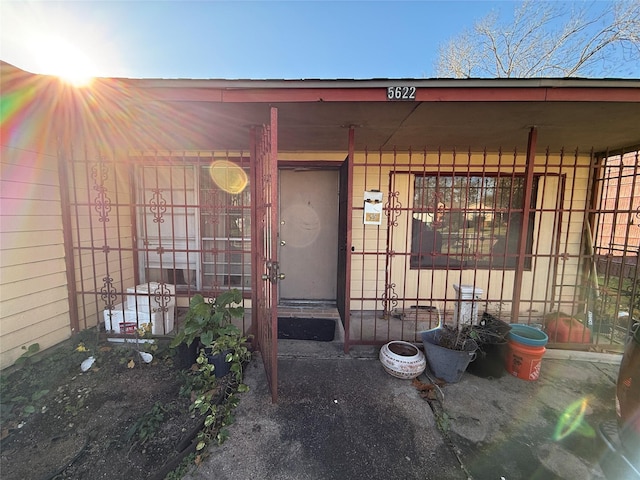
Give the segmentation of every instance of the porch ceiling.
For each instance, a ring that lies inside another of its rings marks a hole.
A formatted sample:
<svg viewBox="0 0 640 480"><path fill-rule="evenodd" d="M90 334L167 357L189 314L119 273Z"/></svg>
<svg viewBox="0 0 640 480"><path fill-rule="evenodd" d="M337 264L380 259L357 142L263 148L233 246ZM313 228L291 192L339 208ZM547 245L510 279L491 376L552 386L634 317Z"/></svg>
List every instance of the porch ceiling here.
<svg viewBox="0 0 640 480"><path fill-rule="evenodd" d="M248 148L248 127L268 123L270 105L278 107L278 148L283 151L348 151L348 127L354 125L356 150L423 148L495 149L499 147L522 150L526 148L530 126L538 127L538 149L557 151L563 147L570 151L577 149L582 151L624 148L640 144L640 104L619 102L385 102L241 103L173 102L174 108L189 117L193 117L194 124L204 126L198 142L202 148L239 150Z"/></svg>

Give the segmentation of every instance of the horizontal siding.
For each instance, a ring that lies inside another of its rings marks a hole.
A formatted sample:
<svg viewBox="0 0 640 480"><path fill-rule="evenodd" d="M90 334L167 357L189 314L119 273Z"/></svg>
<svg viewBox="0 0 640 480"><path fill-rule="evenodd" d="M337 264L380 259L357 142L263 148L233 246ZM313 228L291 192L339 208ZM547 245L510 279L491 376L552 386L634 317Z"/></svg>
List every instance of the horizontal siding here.
<svg viewBox="0 0 640 480"><path fill-rule="evenodd" d="M3 146L3 157L0 166L0 176L3 181L20 183L24 184L27 188L35 188L42 185L47 185L55 187L59 186L57 173L56 158L54 155L42 155L35 152L27 151Z"/></svg>
<svg viewBox="0 0 640 480"><path fill-rule="evenodd" d="M23 232L19 231L9 232L0 232L0 250L14 250L20 248L26 248L39 247L51 245L52 241L52 236L58 236L62 239L62 230L51 230L44 233L35 235L30 232Z"/></svg>
<svg viewBox="0 0 640 480"><path fill-rule="evenodd" d="M56 160L54 156L2 146L2 155L0 161L0 285L1 291L0 314L0 369L9 366L23 353L22 348L38 342L42 351L70 337L68 296L60 198Z"/></svg>
<svg viewBox="0 0 640 480"><path fill-rule="evenodd" d="M16 346L9 348L3 349L2 356L3 363L2 368L12 365L25 351L20 346L28 346L35 343L39 343L41 351L66 340L70 337L69 330L68 309L64 313L45 319L38 323L31 323L26 325L22 328L3 336L3 342Z"/></svg>
<svg viewBox="0 0 640 480"><path fill-rule="evenodd" d="M21 182L0 180L0 192L2 192L3 204L3 209L9 199L34 200L59 201L59 189L57 185L40 185L28 184Z"/></svg>
<svg viewBox="0 0 640 480"><path fill-rule="evenodd" d="M2 288L2 306L0 306L0 317L2 316L3 310L3 306L9 301L23 297L25 291L29 291L33 295L40 295L40 293L50 289L55 286L62 286L66 289L67 282L65 272L61 271L39 277L25 279L20 281L14 281L6 283L0 283L0 288ZM40 277L44 281L39 281Z"/></svg>
<svg viewBox="0 0 640 480"><path fill-rule="evenodd" d="M59 287L49 288L7 300L2 299L2 306L0 306L0 320L11 317L16 318L20 317L20 322L32 318L33 322L39 322L38 317L50 315L45 312L53 311L55 305L56 314L61 313L59 309L61 306L60 302L67 302L67 287L64 285ZM22 325L7 323L3 321L2 328L2 332L11 332Z"/></svg>
<svg viewBox="0 0 640 480"><path fill-rule="evenodd" d="M38 263L37 269L28 269L21 265L16 265L12 267L6 267L2 266L2 274L0 277L0 285L2 288L2 298L4 298L4 288L9 284L15 282L20 282L41 277L46 277L50 275L55 275L61 273L66 275L65 265L58 260L60 259L50 259Z"/></svg>
<svg viewBox="0 0 640 480"><path fill-rule="evenodd" d="M0 211L0 232L37 232L62 231L60 212L55 216L39 216L41 215L27 216L9 215L9 212L2 209Z"/></svg>
<svg viewBox="0 0 640 480"><path fill-rule="evenodd" d="M52 259L64 259L64 247L62 243L55 245L48 245L36 247L22 248L18 248L10 250L4 250L0 251L0 261L2 265L8 267L21 265L25 268L31 269L35 269L38 263ZM55 240L56 236L52 236L51 240ZM62 238L62 234L58 237Z"/></svg>

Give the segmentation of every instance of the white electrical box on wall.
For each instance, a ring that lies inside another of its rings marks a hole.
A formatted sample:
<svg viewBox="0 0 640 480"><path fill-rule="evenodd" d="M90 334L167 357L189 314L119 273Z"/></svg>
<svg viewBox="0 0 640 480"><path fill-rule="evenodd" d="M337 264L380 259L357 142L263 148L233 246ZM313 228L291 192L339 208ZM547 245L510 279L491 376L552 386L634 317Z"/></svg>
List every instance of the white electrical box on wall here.
<svg viewBox="0 0 640 480"><path fill-rule="evenodd" d="M383 193L377 190L364 191L364 224L381 225L382 220L383 200Z"/></svg>

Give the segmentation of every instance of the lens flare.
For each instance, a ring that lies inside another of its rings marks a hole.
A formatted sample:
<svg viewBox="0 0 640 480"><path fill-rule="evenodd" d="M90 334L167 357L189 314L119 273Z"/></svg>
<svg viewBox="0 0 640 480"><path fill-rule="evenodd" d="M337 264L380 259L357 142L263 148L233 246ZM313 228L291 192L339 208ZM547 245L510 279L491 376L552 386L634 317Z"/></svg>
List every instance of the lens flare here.
<svg viewBox="0 0 640 480"><path fill-rule="evenodd" d="M231 194L238 194L245 190L248 183L248 177L245 171L239 166L227 160L218 160L213 162L209 169L209 174L216 185L221 189Z"/></svg>
<svg viewBox="0 0 640 480"><path fill-rule="evenodd" d="M560 416L554 432L553 439L556 441L560 441L575 432L589 438L595 437L595 430L583 419L588 406L588 397L584 397L570 404L563 412Z"/></svg>

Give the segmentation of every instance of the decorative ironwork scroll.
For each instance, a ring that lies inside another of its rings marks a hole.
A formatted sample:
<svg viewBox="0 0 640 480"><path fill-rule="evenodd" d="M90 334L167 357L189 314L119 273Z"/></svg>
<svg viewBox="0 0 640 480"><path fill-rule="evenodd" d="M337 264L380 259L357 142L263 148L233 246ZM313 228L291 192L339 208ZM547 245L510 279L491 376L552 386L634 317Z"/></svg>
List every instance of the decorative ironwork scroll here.
<svg viewBox="0 0 640 480"><path fill-rule="evenodd" d="M385 211L390 225L396 227L398 226L398 218L402 212L402 204L399 199L400 192L396 191L388 193L388 200L385 205Z"/></svg>
<svg viewBox="0 0 640 480"><path fill-rule="evenodd" d="M98 215L98 221L104 223L109 222L109 214L111 210L111 201L107 194L107 189L104 185L108 178L108 167L102 163L103 158L101 156L98 163L92 166L91 171L91 177L94 183L93 188L98 194L96 198L94 207Z"/></svg>
<svg viewBox="0 0 640 480"><path fill-rule="evenodd" d="M113 278L108 276L103 278L103 285L100 290L101 294L101 298L104 303L107 310L113 310L115 301L117 298L117 291L113 284Z"/></svg>
<svg viewBox="0 0 640 480"><path fill-rule="evenodd" d="M162 195L162 191L159 189L153 189L153 195L149 202L151 206L150 210L154 217L153 220L154 223L164 223L164 219L163 216L167 209L166 205L166 201Z"/></svg>
<svg viewBox="0 0 640 480"><path fill-rule="evenodd" d="M171 299L171 290L167 287L165 283L161 283L158 287L153 293L155 302L161 306L156 310L166 312L168 311L168 305Z"/></svg>

